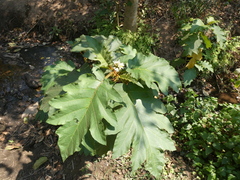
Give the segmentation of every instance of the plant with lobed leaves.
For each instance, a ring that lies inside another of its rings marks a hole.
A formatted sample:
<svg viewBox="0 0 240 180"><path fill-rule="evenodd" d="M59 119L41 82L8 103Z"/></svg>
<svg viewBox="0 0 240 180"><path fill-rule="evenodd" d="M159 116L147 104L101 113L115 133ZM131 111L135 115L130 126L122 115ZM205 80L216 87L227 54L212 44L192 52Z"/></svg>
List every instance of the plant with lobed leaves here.
<svg viewBox="0 0 240 180"><path fill-rule="evenodd" d="M46 67L45 72L42 78L42 86L45 96L42 100L40 111L38 115L39 119L43 120L46 114L47 123L58 126L60 126L56 132L59 137L58 143L63 161L75 152L82 152L93 155L101 155L112 149L113 153L113 157L116 158L126 153L132 148L131 160L132 162L132 170L135 171L145 163L145 168L156 177L159 177L165 162L164 155L165 150L175 151L174 141L170 138L170 134L174 132L171 123L165 115L166 109L162 102L157 98L159 91L167 95L169 87L177 92L181 84L178 74L175 70L165 59L157 57L151 54L147 56L139 53L130 46L125 46L116 38L112 36L107 37L101 36L82 36L69 44L73 45L72 52L84 52L84 57L88 60L80 69L76 69L72 61L66 62L61 61L54 65Z"/></svg>

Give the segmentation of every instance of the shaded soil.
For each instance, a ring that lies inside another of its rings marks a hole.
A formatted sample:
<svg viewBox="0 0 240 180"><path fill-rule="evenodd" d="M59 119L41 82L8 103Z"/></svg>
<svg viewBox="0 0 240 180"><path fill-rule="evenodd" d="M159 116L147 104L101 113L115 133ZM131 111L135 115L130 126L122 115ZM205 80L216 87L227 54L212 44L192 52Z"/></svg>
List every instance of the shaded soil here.
<svg viewBox="0 0 240 180"><path fill-rule="evenodd" d="M56 0L40 1L34 0L30 1L26 0L12 1L0 0L1 7L0 8L0 51L0 179L3 180L30 180L34 179L38 180L67 179L65 180L90 179L155 179L142 169L135 175L130 174L130 164L128 156L113 160L110 153L105 157L90 157L79 155L77 152L63 163L61 159L55 133L56 128L46 124L34 121L34 117L38 106L37 103L41 97L39 80L43 71L44 66L53 63L57 60L73 60L78 67L81 63L81 58L74 54L70 53L70 47L62 41L76 37L83 33L87 33L88 29L94 26L92 19L100 3L96 0L83 0L69 1ZM177 42L177 34L178 26L175 19L170 10L175 1L155 0L149 0L149 5L152 9L147 16L147 22L151 27L153 33L159 33L159 42L158 47L153 50L155 54L168 60L172 60L180 56L182 51ZM194 170L190 165L190 162L180 156L180 151L166 154L166 156L169 160L164 171L163 179L195 179ZM222 20L222 25L230 30L231 34L235 36L240 34L239 30L240 24L240 5L236 2L226 4L222 3L212 9L215 16ZM219 82L216 78L212 80L205 86L200 89L214 94L216 88L225 89L224 84L229 84L229 75L222 75L225 76L225 82ZM230 101L239 102L239 92L233 95L229 91L221 94L215 93L221 101ZM47 161L35 170L32 165L41 157L47 157ZM57 32L51 33L54 27L62 30L60 36L56 36Z"/></svg>
<svg viewBox="0 0 240 180"><path fill-rule="evenodd" d="M4 34L8 34L10 30L17 31L20 29L21 32L18 37L21 38L25 38L31 32L35 32L30 36L38 36L37 34L44 32L45 34L49 34L51 32L55 33L54 27L56 29L61 29L62 33L61 39L66 41L66 37L75 37L79 36L82 32L86 32L91 25L91 21L94 13L98 5L94 0L79 0L75 1L69 0L49 0L45 1L31 0L21 0L17 1L11 0L0 0L1 7L0 8L0 33Z"/></svg>

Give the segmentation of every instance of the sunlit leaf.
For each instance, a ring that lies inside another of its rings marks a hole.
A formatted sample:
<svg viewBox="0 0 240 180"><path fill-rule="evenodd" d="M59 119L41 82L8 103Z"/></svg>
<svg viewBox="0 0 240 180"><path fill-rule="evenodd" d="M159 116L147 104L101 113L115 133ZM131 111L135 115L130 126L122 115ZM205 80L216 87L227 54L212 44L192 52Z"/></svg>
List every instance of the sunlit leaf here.
<svg viewBox="0 0 240 180"><path fill-rule="evenodd" d="M116 115L118 122L114 133L118 132L114 145L113 152L113 156L116 157L120 156L128 151L131 146L133 148L132 157L132 162L133 170L138 169L142 163L146 161L146 166L150 172L156 175L162 170L164 162L163 154L162 154L161 150L175 150L175 146L168 133L173 133L173 129L171 123L166 117L161 114L165 112L165 109L161 101L154 98L151 90L147 88L142 88L132 84L130 84L127 86L120 84L115 86L116 89L121 95L124 100L125 106L122 108L116 111Z"/></svg>
<svg viewBox="0 0 240 180"><path fill-rule="evenodd" d="M210 25L216 23L217 23L219 22L215 20L214 17L210 16L207 18L207 24Z"/></svg>
<svg viewBox="0 0 240 180"><path fill-rule="evenodd" d="M92 37L90 36L82 35L78 40L79 43L74 45L71 51L74 52L85 52L83 56L91 60L98 61L100 62L100 66L103 67L108 67L108 66L111 62L111 60L115 58L113 53L111 53L120 47L121 43L118 39L113 37L114 36L110 36L107 38L105 37L100 35Z"/></svg>
<svg viewBox="0 0 240 180"><path fill-rule="evenodd" d="M143 80L149 88L156 89L156 82L160 90L165 94L167 94L169 86L170 87L174 89L172 90L178 91L178 90L181 85L180 81L178 77L178 74L175 69L171 66L169 64L165 59L161 58L158 57L151 54L147 56L144 55L140 53L138 53L136 57L128 62L128 67L127 72L129 72L133 78L140 80Z"/></svg>
<svg viewBox="0 0 240 180"><path fill-rule="evenodd" d="M73 71L75 67L73 62L71 61L66 62L64 61L59 61L55 63L57 64L55 65L47 66L44 70L43 76L41 80L42 86L41 90L46 91L51 87L56 84L56 81L55 81L58 77L67 75L68 73Z"/></svg>
<svg viewBox="0 0 240 180"><path fill-rule="evenodd" d="M207 36L201 33L201 36L204 42L207 49L212 47L212 43L211 42Z"/></svg>
<svg viewBox="0 0 240 180"><path fill-rule="evenodd" d="M197 31L201 31L204 30L205 26L203 22L201 22L203 21L199 19L195 19L193 22L193 23L190 29L190 32L193 33Z"/></svg>
<svg viewBox="0 0 240 180"><path fill-rule="evenodd" d="M191 58L187 65L185 66L189 69L193 68L196 63L197 60L201 60L202 58L202 53L201 48L197 54L195 53L194 53L190 56L188 57L192 57Z"/></svg>
<svg viewBox="0 0 240 180"><path fill-rule="evenodd" d="M214 72L213 69L212 65L207 61L199 61L198 64L195 65L196 67L199 71L203 71L204 69L210 71L210 72Z"/></svg>
<svg viewBox="0 0 240 180"><path fill-rule="evenodd" d="M224 44L226 41L226 37L224 32L220 27L215 25L213 28L213 31L216 36L217 40L217 41L220 45L221 48L225 46L225 44Z"/></svg>
<svg viewBox="0 0 240 180"><path fill-rule="evenodd" d="M93 138L101 144L106 145L106 138L104 132L104 126L102 122L103 118L110 124L113 125L116 123L116 118L107 107L109 101L112 100L119 101L121 100L118 94L109 84L107 80L100 81L96 79L92 76L86 74L81 76L77 82L64 86L63 89L66 93L61 96L50 101L50 105L60 111L50 117L47 122L54 125L62 125L57 131L59 138L58 144L61 151L61 155L64 160L75 152L80 150L80 145L85 135L89 129Z"/></svg>

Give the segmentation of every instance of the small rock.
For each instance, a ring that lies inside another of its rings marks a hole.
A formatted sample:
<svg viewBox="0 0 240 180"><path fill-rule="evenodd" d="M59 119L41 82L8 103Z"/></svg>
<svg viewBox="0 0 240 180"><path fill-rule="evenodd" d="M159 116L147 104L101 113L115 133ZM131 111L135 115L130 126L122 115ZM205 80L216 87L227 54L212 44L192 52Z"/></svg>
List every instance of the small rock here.
<svg viewBox="0 0 240 180"><path fill-rule="evenodd" d="M33 88L31 89L36 89L42 86L41 83L40 83L33 78L35 77L32 77L29 73L25 73L24 75L24 79L28 87Z"/></svg>
<svg viewBox="0 0 240 180"><path fill-rule="evenodd" d="M25 122L26 120L26 124L29 120L32 120L34 118L38 111L39 107L39 103L37 102L27 107L21 116L21 117L24 121Z"/></svg>
<svg viewBox="0 0 240 180"><path fill-rule="evenodd" d="M238 68L233 72L236 74L240 74L240 68Z"/></svg>
<svg viewBox="0 0 240 180"><path fill-rule="evenodd" d="M31 65L29 65L29 67L31 70L35 69L35 67Z"/></svg>

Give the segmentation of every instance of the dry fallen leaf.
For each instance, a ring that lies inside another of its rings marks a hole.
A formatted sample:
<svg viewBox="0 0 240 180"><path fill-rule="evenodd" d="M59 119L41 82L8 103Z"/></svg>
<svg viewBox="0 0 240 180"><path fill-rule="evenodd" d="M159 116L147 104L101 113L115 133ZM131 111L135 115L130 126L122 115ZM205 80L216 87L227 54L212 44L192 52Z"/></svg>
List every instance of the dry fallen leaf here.
<svg viewBox="0 0 240 180"><path fill-rule="evenodd" d="M14 143L12 144L8 144L5 148L5 150L10 150L22 148L22 145L19 143Z"/></svg>

